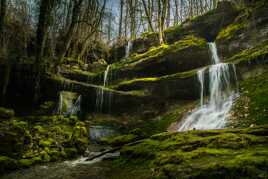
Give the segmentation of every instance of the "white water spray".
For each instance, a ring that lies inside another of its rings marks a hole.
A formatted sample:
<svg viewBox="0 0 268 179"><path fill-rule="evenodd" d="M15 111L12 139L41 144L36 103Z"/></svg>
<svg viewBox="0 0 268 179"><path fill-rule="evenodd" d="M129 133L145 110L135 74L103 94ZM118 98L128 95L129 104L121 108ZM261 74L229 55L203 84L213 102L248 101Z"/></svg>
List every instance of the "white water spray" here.
<svg viewBox="0 0 268 179"><path fill-rule="evenodd" d="M226 119L230 110L234 100L237 96L236 90L233 90L232 83L234 80L237 84L236 70L234 65L224 63L220 63L220 60L217 53L217 49L215 43L209 43L209 47L214 65L211 66L208 71L209 79L209 97L207 102L204 101L205 77L206 68L199 70L197 74L200 85L200 100L201 106L197 108L187 117L182 121L179 125L178 131L184 131L194 129L219 129L225 127L226 123ZM237 87L237 85L234 86Z"/></svg>
<svg viewBox="0 0 268 179"><path fill-rule="evenodd" d="M60 92L58 105L56 114L67 115L77 115L79 111L80 113L81 107L82 96L80 94L78 97L74 97L74 96L78 96L70 92L63 91L61 92Z"/></svg>
<svg viewBox="0 0 268 179"><path fill-rule="evenodd" d="M81 105L82 97L80 94L79 96L72 107L67 111L68 114L73 115L77 115L79 111L80 113L81 109Z"/></svg>
<svg viewBox="0 0 268 179"><path fill-rule="evenodd" d="M200 82L200 88L201 86L200 95L200 105L202 106L204 103L204 80L205 68L204 68L200 70L199 70L197 74L199 82Z"/></svg>

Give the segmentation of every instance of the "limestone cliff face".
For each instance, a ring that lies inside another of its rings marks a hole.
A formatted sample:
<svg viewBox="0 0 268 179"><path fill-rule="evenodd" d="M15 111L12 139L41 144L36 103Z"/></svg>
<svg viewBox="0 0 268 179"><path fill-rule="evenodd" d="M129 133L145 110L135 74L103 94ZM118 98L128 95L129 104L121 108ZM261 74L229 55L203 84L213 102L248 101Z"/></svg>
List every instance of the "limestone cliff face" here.
<svg viewBox="0 0 268 179"><path fill-rule="evenodd" d="M198 99L199 86L196 79L196 71L200 68L207 66L211 64L210 56L206 42L211 41L216 41L221 58L225 61L237 64L238 74L241 79L249 75L252 69L259 68L260 64L265 64L267 55L267 37L268 33L267 8L267 2L263 0L259 0L248 4L243 8L238 9L235 5L229 2L221 2L216 9L165 31L166 44L161 46L157 45L157 39L156 34L150 33L145 34L140 38L133 41L133 48L128 58L121 58L125 55L118 51L116 46L112 48L110 62L115 62L110 65L108 77L109 83L104 90L106 94L110 94L114 97L111 105L115 108L111 111L117 112L137 110L141 103L146 105L152 102L160 104L170 100L193 100ZM94 106L96 102L97 91L102 88L104 72L103 66L94 72L90 72L80 69L70 67L62 66L58 74L45 74L40 82L41 88L41 102L48 100L52 100L56 101L60 90L77 92L83 95L87 102L82 104L85 110L94 110ZM12 103L15 97L21 101L33 101L27 99L31 99L34 92L34 87L33 83L35 75L29 64L27 68L20 65L16 65L21 67L19 68L13 66L8 87L7 102ZM118 47L122 52L124 51L124 47ZM127 103L129 107L124 107ZM113 54L121 54L117 56Z"/></svg>

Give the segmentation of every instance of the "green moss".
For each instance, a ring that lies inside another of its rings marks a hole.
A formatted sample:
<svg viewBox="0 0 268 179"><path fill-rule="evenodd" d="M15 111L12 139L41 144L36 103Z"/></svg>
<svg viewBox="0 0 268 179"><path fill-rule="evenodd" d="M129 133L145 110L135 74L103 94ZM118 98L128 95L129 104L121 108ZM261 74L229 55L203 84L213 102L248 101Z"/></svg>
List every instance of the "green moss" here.
<svg viewBox="0 0 268 179"><path fill-rule="evenodd" d="M238 99L233 107L233 110L232 115L230 121L230 125L236 127L247 127L253 124L267 124L268 122L268 100L266 96L267 96L268 92L268 72L265 72L264 74L251 78L245 80L240 83L240 98Z"/></svg>
<svg viewBox="0 0 268 179"><path fill-rule="evenodd" d="M24 167L28 167L34 164L60 160L73 157L84 152L88 144L88 133L85 122L79 122L76 117L71 117L69 118L61 116L33 116L29 117L14 118L0 123L0 133L4 135L6 138L1 138L0 143L1 146L0 150L1 154L5 154L6 156L11 157L18 160L18 166ZM6 171L9 167L4 166L0 170ZM2 157L3 161L8 158L3 158Z"/></svg>
<svg viewBox="0 0 268 179"><path fill-rule="evenodd" d="M38 132L38 133L43 134L47 131L42 127L43 126L37 125L32 128Z"/></svg>
<svg viewBox="0 0 268 179"><path fill-rule="evenodd" d="M16 160L6 156L1 156L0 154L0 172L2 173L7 170L16 169L17 167L17 162Z"/></svg>
<svg viewBox="0 0 268 179"><path fill-rule="evenodd" d="M235 63L239 63L243 61L249 61L265 59L267 57L268 51L268 41L266 41L261 44L253 48L248 49L244 50L241 52L235 55L229 59L228 58L227 62L231 62L237 64Z"/></svg>
<svg viewBox="0 0 268 179"><path fill-rule="evenodd" d="M222 39L226 39L228 40L232 38L237 32L238 31L244 28L245 28L245 23L234 23L232 24L231 24L225 28L221 30L216 39L218 40Z"/></svg>
<svg viewBox="0 0 268 179"><path fill-rule="evenodd" d="M149 84L158 83L162 81L173 80L180 79L184 78L193 77L195 76L198 70L199 69L195 69L189 71L176 73L171 75L166 75L159 77L154 77L142 78L138 78L130 80L126 80L119 83L118 84L109 86L109 88L116 89L121 89L122 87L126 87L131 88L131 86L134 86L140 84ZM141 93L136 93L136 95L143 96L147 95L145 91L138 91Z"/></svg>
<svg viewBox="0 0 268 179"><path fill-rule="evenodd" d="M138 139L138 136L133 134L127 134L129 135L124 135L113 137L105 138L101 140L102 142L102 143L114 146L121 146L128 143L132 142Z"/></svg>
<svg viewBox="0 0 268 179"><path fill-rule="evenodd" d="M188 35L190 36L186 36L185 38L178 41L171 45L163 44L160 46L156 47L152 47L146 52L141 54L137 54L130 57L124 61L112 64L111 69L112 70L120 69L121 68L125 66L133 66L140 62L148 60L152 60L152 59L164 56L171 53L175 53L186 48L194 46L198 46L202 48L205 48L206 46L206 42L204 39L196 37L192 35Z"/></svg>
<svg viewBox="0 0 268 179"><path fill-rule="evenodd" d="M156 36L157 38L157 33L155 32L147 31L142 33L140 38L142 39L146 39L152 37L152 36Z"/></svg>
<svg viewBox="0 0 268 179"><path fill-rule="evenodd" d="M54 144L56 142L51 138L47 138L49 139L44 139L39 141L39 145L43 147L48 147Z"/></svg>
<svg viewBox="0 0 268 179"><path fill-rule="evenodd" d="M254 131L258 130L267 131L268 127L267 125L258 127L238 130L230 130L232 129L222 130L192 131L181 133L165 133L154 136L135 145L123 147L121 151L122 156L118 162L122 164L126 162L133 163L136 165L141 165L145 162L149 169L155 177L166 178L166 177L173 178L226 178L253 177L257 176L268 177L267 167L268 159L267 132L261 133L254 135Z"/></svg>
<svg viewBox="0 0 268 179"><path fill-rule="evenodd" d="M14 117L15 113L14 110L0 107L0 118L2 118L7 119L5 118L9 119L13 117Z"/></svg>
<svg viewBox="0 0 268 179"><path fill-rule="evenodd" d="M19 166L24 167L29 167L34 164L34 160L32 159L22 159L18 161L19 165Z"/></svg>

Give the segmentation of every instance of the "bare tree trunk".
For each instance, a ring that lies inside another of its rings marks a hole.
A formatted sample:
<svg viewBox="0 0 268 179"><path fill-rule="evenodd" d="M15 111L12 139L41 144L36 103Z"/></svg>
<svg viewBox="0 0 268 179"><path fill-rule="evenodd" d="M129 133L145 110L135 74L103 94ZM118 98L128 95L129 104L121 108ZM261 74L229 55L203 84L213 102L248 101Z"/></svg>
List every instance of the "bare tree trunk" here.
<svg viewBox="0 0 268 179"><path fill-rule="evenodd" d="M80 14L83 1L84 0L75 0L74 3L74 5L72 11L72 18L70 26L64 38L63 42L63 46L61 52L59 54L59 62L61 63L63 60L66 54L68 49L69 49L73 35L76 30L79 17Z"/></svg>
<svg viewBox="0 0 268 179"><path fill-rule="evenodd" d="M146 4L145 0L142 0L143 5L145 12L147 20L149 25L150 31L154 32L154 30L152 22L152 17L149 10L150 8L150 2L149 4L150 0L148 2L148 7Z"/></svg>
<svg viewBox="0 0 268 179"><path fill-rule="evenodd" d="M136 37L137 24L136 23L136 10L137 0L129 0L129 8L130 24L130 30L131 40L135 39Z"/></svg>
<svg viewBox="0 0 268 179"><path fill-rule="evenodd" d="M82 43L82 48L80 54L78 55L78 59L81 59L85 54L90 43L90 38L91 38L98 33L99 27L101 30L102 26L102 22L103 18L106 5L106 0L104 0L102 7L100 11L97 15L96 14L92 14L92 16L96 16L94 21L93 23L92 21L91 27L88 28L90 28L90 32Z"/></svg>
<svg viewBox="0 0 268 179"><path fill-rule="evenodd" d="M167 11L167 0L158 0L158 23L159 43L162 44L164 43L164 27Z"/></svg>
<svg viewBox="0 0 268 179"><path fill-rule="evenodd" d="M167 0L166 4L167 2L167 8L166 12L167 10L166 15L166 27L168 28L170 25L170 20L171 16L170 18L171 14L170 13L171 9L169 8L171 8L170 4L170 0Z"/></svg>
<svg viewBox="0 0 268 179"><path fill-rule="evenodd" d="M37 75L36 74L35 84L35 88L34 101L37 102L39 98L40 88L41 68L42 59L43 55L49 27L50 23L50 19L51 13L56 3L56 1L54 0L42 0L41 2L39 16L37 29L36 36L36 55L35 68Z"/></svg>
<svg viewBox="0 0 268 179"><path fill-rule="evenodd" d="M122 26L123 22L122 24L123 19L123 15L124 5L124 0L120 0L120 16L119 23L119 27L118 27L119 29L118 38L120 44L122 40Z"/></svg>
<svg viewBox="0 0 268 179"><path fill-rule="evenodd" d="M128 19L129 7L130 6L126 5L125 13L124 26L124 36L127 37L128 35Z"/></svg>
<svg viewBox="0 0 268 179"><path fill-rule="evenodd" d="M175 9L174 18L174 25L177 25L179 21L179 12L178 1L176 0L174 0Z"/></svg>
<svg viewBox="0 0 268 179"><path fill-rule="evenodd" d="M0 0L1 1L0 6L1 4L0 13L0 44L2 48L4 45L4 27L5 23L6 9L7 4L6 6L6 0Z"/></svg>
<svg viewBox="0 0 268 179"><path fill-rule="evenodd" d="M43 0L41 1L40 10L38 24L37 28L36 39L36 63L38 66L43 56L45 44L48 32L50 20L49 20L51 13L52 9L53 9L55 4L55 0Z"/></svg>

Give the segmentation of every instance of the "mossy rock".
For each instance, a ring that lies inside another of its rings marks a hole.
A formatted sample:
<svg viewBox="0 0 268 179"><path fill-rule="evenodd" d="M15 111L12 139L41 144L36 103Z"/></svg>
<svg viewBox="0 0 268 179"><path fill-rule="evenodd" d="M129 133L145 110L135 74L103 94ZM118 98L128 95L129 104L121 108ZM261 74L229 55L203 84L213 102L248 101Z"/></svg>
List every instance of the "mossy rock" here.
<svg viewBox="0 0 268 179"><path fill-rule="evenodd" d="M77 156L78 152L76 148L65 148L64 151L66 153L66 157L69 158L73 158Z"/></svg>
<svg viewBox="0 0 268 179"><path fill-rule="evenodd" d="M51 101L47 101L42 104L40 106L36 113L38 114L36 115L48 115L53 113L56 106L55 102Z"/></svg>
<svg viewBox="0 0 268 179"><path fill-rule="evenodd" d="M0 156L0 173L3 173L8 170L12 170L17 169L18 165L17 167L17 162L16 160L6 156Z"/></svg>
<svg viewBox="0 0 268 179"><path fill-rule="evenodd" d="M244 50L237 54L225 61L230 62L237 64L238 63L244 62L249 63L247 62L253 63L257 60L262 61L266 61L266 59L268 55L268 42L267 40L262 43L258 45L255 47Z"/></svg>
<svg viewBox="0 0 268 179"><path fill-rule="evenodd" d="M134 54L125 60L111 65L109 74L114 74L112 79L109 78L109 85L123 80L129 79L140 78L149 78L156 77L173 74L181 72L189 71L200 67L205 66L210 64L210 60L208 51L208 47L205 39L197 37L193 35L189 35L171 45L163 44L157 47L153 47L144 53L140 54ZM193 60L197 58L199 60Z"/></svg>
<svg viewBox="0 0 268 179"><path fill-rule="evenodd" d="M148 170L152 171L151 176L158 178L248 178L264 178L268 176L267 167L268 161L267 138L267 134L268 125L236 130L232 129L221 130L191 131L179 133L164 133L156 135L135 145L127 146L123 147L121 151L121 158L116 161L123 170L125 162L131 163L133 167L138 165L143 166L146 162L146 166L150 166Z"/></svg>
<svg viewBox="0 0 268 179"><path fill-rule="evenodd" d="M267 41L267 37L268 33L267 28L267 19L268 17L266 12L268 7L266 2L262 1L252 1L252 3L244 5L244 7L239 9L239 13L234 22L226 27L221 29L221 31L218 35L216 41L218 51L220 58L225 60L241 52L241 51L251 49L260 45Z"/></svg>
<svg viewBox="0 0 268 179"><path fill-rule="evenodd" d="M268 122L268 100L266 96L267 96L268 92L268 67L266 72L260 75L246 79L240 83L240 97L236 101L232 108L230 119L230 122L229 126L238 127L248 127L252 125L256 125L267 124Z"/></svg>
<svg viewBox="0 0 268 179"><path fill-rule="evenodd" d="M22 167L29 167L34 164L35 160L31 159L20 159L18 162L19 166Z"/></svg>
<svg viewBox="0 0 268 179"><path fill-rule="evenodd" d="M39 145L43 147L49 147L55 144L55 143L54 139L50 138L46 139L43 139L39 141Z"/></svg>
<svg viewBox="0 0 268 179"><path fill-rule="evenodd" d="M32 142L32 137L27 127L28 127L26 122L13 119L5 123L0 123L0 149L0 153L7 156L12 157L17 157L22 156L23 151L27 150L31 146Z"/></svg>
<svg viewBox="0 0 268 179"><path fill-rule="evenodd" d="M102 139L101 138L101 143L104 144L114 146L122 146L122 145L130 143L135 141L139 139L139 136L134 134L125 134L127 135L122 135L114 137L110 137Z"/></svg>
<svg viewBox="0 0 268 179"><path fill-rule="evenodd" d="M0 118L5 119L9 119L13 117L14 117L15 113L14 110L0 107Z"/></svg>
<svg viewBox="0 0 268 179"><path fill-rule="evenodd" d="M71 140L73 145L76 147L79 153L83 153L86 149L89 142L89 133L87 127L86 129L86 124L83 122L77 122L75 125L74 130L73 128L72 138Z"/></svg>

